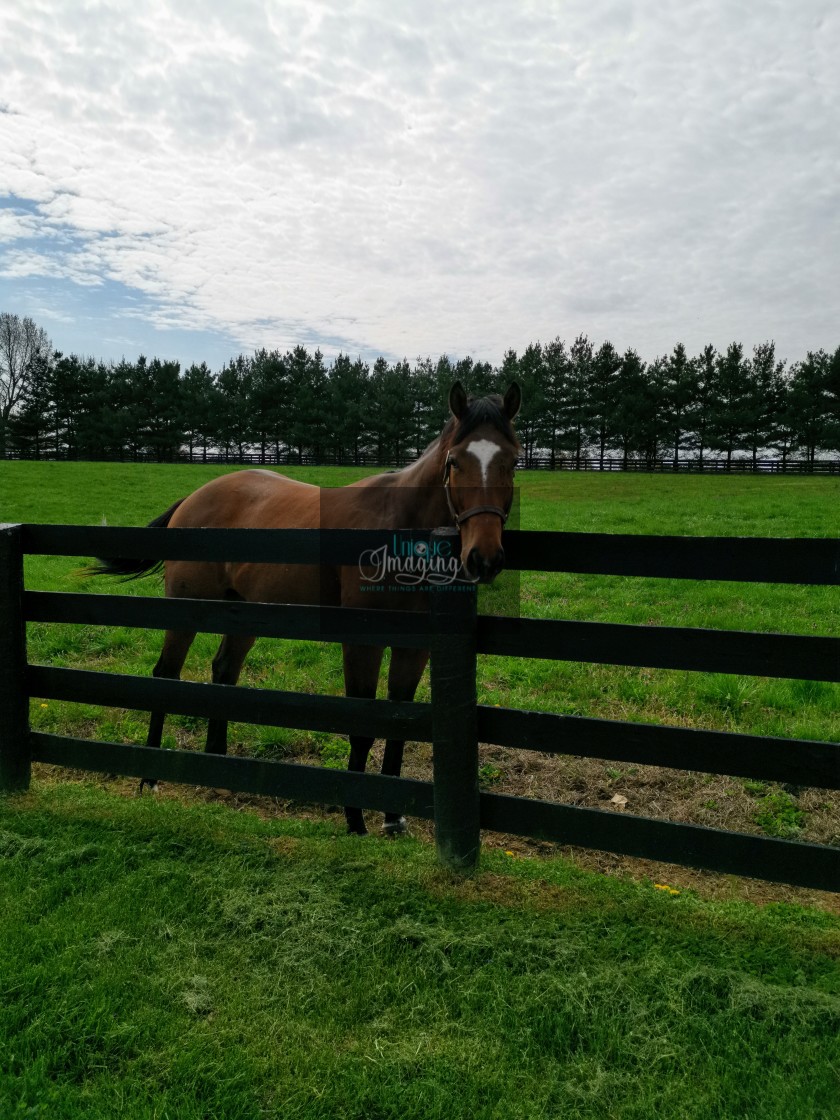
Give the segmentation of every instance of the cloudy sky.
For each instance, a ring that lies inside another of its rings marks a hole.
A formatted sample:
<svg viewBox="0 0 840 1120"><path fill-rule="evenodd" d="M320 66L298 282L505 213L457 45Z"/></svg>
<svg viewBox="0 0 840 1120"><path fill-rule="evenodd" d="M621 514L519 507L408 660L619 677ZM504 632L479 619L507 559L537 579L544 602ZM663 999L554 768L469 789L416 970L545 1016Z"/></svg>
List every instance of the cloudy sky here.
<svg viewBox="0 0 840 1120"><path fill-rule="evenodd" d="M774 339L784 358L840 344L840 8L814 0L628 0L575 2L342 0L335 2L3 0L0 15L0 309L34 317L60 349L109 358L148 354L219 365L240 350L301 344L366 356L471 355L498 363L506 349L583 332L652 358L682 339L690 348Z"/></svg>

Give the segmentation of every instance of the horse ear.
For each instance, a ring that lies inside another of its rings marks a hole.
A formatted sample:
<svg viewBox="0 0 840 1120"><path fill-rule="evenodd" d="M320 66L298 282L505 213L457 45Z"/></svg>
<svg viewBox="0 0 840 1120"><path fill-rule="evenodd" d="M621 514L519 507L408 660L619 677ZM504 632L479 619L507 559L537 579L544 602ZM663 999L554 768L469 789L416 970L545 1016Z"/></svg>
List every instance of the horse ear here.
<svg viewBox="0 0 840 1120"><path fill-rule="evenodd" d="M456 381L451 388L449 396L449 406L452 413L457 419L461 418L465 412L467 407L467 395L463 386L460 381Z"/></svg>
<svg viewBox="0 0 840 1120"><path fill-rule="evenodd" d="M520 409L522 401L522 396L520 387L517 382L512 382L505 394L504 399L504 410L507 417L511 420L515 418Z"/></svg>

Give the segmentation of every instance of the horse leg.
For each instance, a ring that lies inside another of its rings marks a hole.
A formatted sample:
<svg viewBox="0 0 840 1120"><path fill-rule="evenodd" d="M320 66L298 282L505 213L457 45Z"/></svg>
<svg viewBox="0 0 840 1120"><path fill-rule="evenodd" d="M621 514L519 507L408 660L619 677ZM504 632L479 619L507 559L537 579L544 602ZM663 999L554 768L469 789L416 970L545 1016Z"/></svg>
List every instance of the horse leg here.
<svg viewBox="0 0 840 1120"><path fill-rule="evenodd" d="M153 678L179 679L187 653L195 637L195 632L166 631L164 642L158 661L152 671ZM158 710L153 710L150 715L146 746L160 749L166 713ZM158 779L142 778L139 791L142 795L144 786L148 785L155 792L158 788Z"/></svg>
<svg viewBox="0 0 840 1120"><path fill-rule="evenodd" d="M344 645L343 650L345 692L348 697L375 698L383 653L383 648L368 646L362 647ZM374 737L350 735L349 771L364 772L370 750L374 742ZM344 806L348 832L352 834L365 835L367 831L362 810L358 807Z"/></svg>
<svg viewBox="0 0 840 1120"><path fill-rule="evenodd" d="M425 650L394 648L392 652L388 681L388 696L389 700L406 701L413 700L420 680L429 658L429 652ZM384 775L400 776L404 749L404 741L387 739L381 771ZM398 835L406 832L406 820L400 813L385 813L383 829L387 835Z"/></svg>
<svg viewBox="0 0 840 1120"><path fill-rule="evenodd" d="M236 685L245 659L255 641L254 637L239 635L225 635L212 662L212 680L214 684ZM210 719L208 723L207 739L205 749L206 753L227 754L227 739L228 721L221 719Z"/></svg>

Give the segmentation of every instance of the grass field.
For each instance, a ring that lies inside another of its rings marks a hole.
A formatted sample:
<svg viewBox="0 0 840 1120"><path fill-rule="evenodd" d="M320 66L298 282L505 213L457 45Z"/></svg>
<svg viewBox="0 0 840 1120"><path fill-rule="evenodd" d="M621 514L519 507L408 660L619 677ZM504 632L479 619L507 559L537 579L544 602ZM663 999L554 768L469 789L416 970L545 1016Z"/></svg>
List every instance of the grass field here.
<svg viewBox="0 0 840 1120"><path fill-rule="evenodd" d="M38 785L28 794L0 800L0 1116L52 1120L310 1120L552 1120L559 1116L585 1120L835 1120L840 1056L840 917L795 907L707 903L690 894L583 873L563 861L543 862L490 853L476 879L458 883L436 867L430 847L411 838L396 844L341 835L338 825L275 819L177 800L120 798L85 784Z"/></svg>
<svg viewBox="0 0 840 1120"><path fill-rule="evenodd" d="M634 877L592 874L583 858L530 858L531 846L504 838L486 838L479 874L460 882L438 868L422 828L398 843L345 836L340 814L170 786L160 798L136 798L135 783L38 768L30 792L0 799L0 1116L54 1120L452 1120L549 1120L566 1116L582 1120L836 1120L840 1063L840 915L835 898L617 859L596 864ZM834 480L524 475L522 479L522 527L629 532L837 536L840 487ZM486 702L628 718L839 739L837 688L800 683L482 658L479 691ZM831 794L563 756L553 758L483 746L482 781L495 789L606 807L613 792L625 793L636 812L827 841L840 840L840 813ZM838 590L523 574L522 611L536 615L838 634ZM0 463L0 520L143 524L218 469ZM157 656L159 636L139 631L32 626L31 660L146 673ZM247 664L245 684L341 692L335 647L261 641ZM40 728L143 741L144 715L35 701L31 718ZM342 738L235 726L233 750L344 764ZM107 583L78 580L75 559L30 558L29 586L53 590L113 590ZM168 745L201 746L201 721L177 718L170 722ZM198 640L185 675L206 680L215 639ZM821 907L708 900L708 895L815 900ZM405 772L428 775L428 747L411 746ZM300 472L320 483L348 481L351 471ZM160 582L148 579L121 589L134 594L159 594Z"/></svg>
<svg viewBox="0 0 840 1120"><path fill-rule="evenodd" d="M479 669L480 702L582 715L835 741L840 740L840 686L823 683L482 656ZM521 528L669 534L835 537L840 534L840 479L548 473L532 472L519 475ZM615 792L626 796L632 812L840 844L840 813L832 796L820 791L790 792L765 784L563 757L561 765L544 757L486 747L482 759L482 780L494 789L589 805L608 805ZM544 617L833 635L840 633L840 589L537 573L503 573L509 588L482 590L486 607L517 588L523 614ZM68 523L143 524L223 468L7 462L0 464L0 515L1 519ZM157 658L161 636L153 632L84 627L30 626L30 658L35 661L146 674ZM251 653L243 675L244 684L339 694L343 688L338 646L261 640ZM32 723L40 729L90 735L111 740L144 741L145 715L78 705L33 702ZM343 766L348 748L344 738L290 730L233 725L231 751L273 757L304 757ZM79 577L77 559L32 557L26 564L31 588L160 594L159 576L124 585ZM174 716L167 725L165 746L200 747L203 721ZM200 635L183 672L187 679L207 680L217 638ZM347 468L304 468L287 472L325 486L346 483L364 472ZM428 748L410 750L405 773L428 776ZM418 698L428 697L426 677Z"/></svg>

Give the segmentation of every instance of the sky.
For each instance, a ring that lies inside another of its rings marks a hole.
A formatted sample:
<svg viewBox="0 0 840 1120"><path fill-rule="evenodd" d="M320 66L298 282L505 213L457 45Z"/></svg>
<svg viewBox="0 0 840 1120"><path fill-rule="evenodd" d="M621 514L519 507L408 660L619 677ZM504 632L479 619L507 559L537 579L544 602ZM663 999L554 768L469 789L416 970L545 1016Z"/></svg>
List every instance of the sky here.
<svg viewBox="0 0 840 1120"><path fill-rule="evenodd" d="M108 2L4 0L0 12L0 310L33 317L60 350L115 360L144 354L219 367L236 353L301 345L370 360L469 355L498 364L506 350L583 333L651 359L684 341L690 352L739 340L749 348L770 338L788 361L840 342L840 6L811 0L570 0L268 2Z"/></svg>

